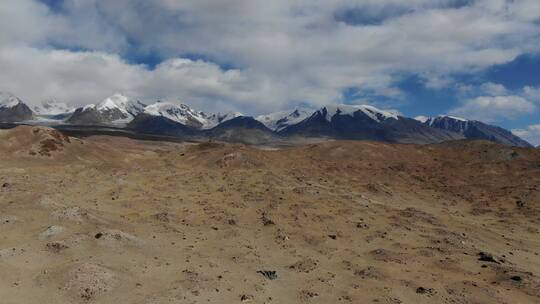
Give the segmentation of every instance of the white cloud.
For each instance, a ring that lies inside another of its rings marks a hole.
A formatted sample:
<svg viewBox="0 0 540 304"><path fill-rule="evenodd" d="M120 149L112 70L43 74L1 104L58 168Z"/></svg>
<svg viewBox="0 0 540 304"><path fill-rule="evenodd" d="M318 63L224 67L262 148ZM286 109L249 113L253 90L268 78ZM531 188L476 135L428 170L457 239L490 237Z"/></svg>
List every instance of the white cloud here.
<svg viewBox="0 0 540 304"><path fill-rule="evenodd" d="M523 93L526 97L531 99L532 100L540 102L540 87L526 86L523 89Z"/></svg>
<svg viewBox="0 0 540 304"><path fill-rule="evenodd" d="M540 146L540 124L536 124L538 125L531 125L529 126L525 129L516 129L512 130L513 133L518 136L526 140L532 144L536 146Z"/></svg>
<svg viewBox="0 0 540 304"><path fill-rule="evenodd" d="M276 96L270 87L266 85L265 79L259 79L254 75L249 75L249 71L233 70L223 70L218 65L208 62L185 59L170 59L157 66L154 70L148 70L145 66L128 64L118 56L99 52L74 52L55 50L44 50L20 47L0 49L0 65L3 71L0 75L0 84L5 91L15 92L29 103L37 103L44 99L52 97L76 105L94 103L118 91L152 103L156 99L173 99L185 102L187 101L201 109L213 110L236 109L234 110L258 109L252 100L257 100L264 104L273 102Z"/></svg>
<svg viewBox="0 0 540 304"><path fill-rule="evenodd" d="M505 86L500 84L489 82L485 83L484 83L480 86L480 90L484 93L490 96L499 96L506 95L509 93Z"/></svg>
<svg viewBox="0 0 540 304"><path fill-rule="evenodd" d="M530 114L537 111L537 106L533 103L520 96L482 96L467 100L461 105L461 106L450 111L450 114L465 117L469 119L474 119L489 122L493 122L499 119L514 119L522 115Z"/></svg>
<svg viewBox="0 0 540 304"><path fill-rule="evenodd" d="M452 84L452 73L468 73L513 60L518 55L540 49L537 1L476 0L456 5L456 0L295 0L223 0L219 1L125 0L64 0L65 5L60 12L51 12L43 5L31 0L4 0L0 5L0 65L2 72L0 88L35 100L53 94L70 102L81 103L120 90L144 97L181 97L186 102L203 108L215 102L219 105L228 103L247 112L274 110L289 107L299 102L308 102L315 105L342 101L342 89L353 87L397 99L403 98L403 93L396 89L394 82L400 75L412 73L427 76L427 84L436 88ZM120 58L154 53L167 59L154 70L131 64ZM209 59L205 62L191 62L181 67L174 65L187 54L195 54ZM53 46L89 50L84 52L49 50ZM213 62L230 65L238 68L227 72Z"/></svg>

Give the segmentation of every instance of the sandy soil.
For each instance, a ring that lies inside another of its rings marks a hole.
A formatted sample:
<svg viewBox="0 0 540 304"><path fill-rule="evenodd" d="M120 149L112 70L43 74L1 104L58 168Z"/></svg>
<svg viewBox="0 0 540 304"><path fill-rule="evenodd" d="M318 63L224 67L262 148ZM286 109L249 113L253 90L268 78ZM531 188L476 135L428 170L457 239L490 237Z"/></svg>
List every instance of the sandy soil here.
<svg viewBox="0 0 540 304"><path fill-rule="evenodd" d="M46 128L19 127L0 134L0 302L5 304L36 303L393 303L540 303L540 154L539 150L511 148L484 142L457 142L429 146L401 145L367 142L329 142L279 150L217 143L187 144L148 142L101 136L81 140L67 137Z"/></svg>

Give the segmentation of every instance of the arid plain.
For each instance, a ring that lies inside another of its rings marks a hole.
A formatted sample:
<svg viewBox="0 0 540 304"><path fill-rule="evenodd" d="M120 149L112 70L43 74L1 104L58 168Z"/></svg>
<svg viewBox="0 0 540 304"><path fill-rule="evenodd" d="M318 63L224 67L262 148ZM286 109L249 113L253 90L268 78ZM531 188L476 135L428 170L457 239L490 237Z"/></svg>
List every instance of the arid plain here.
<svg viewBox="0 0 540 304"><path fill-rule="evenodd" d="M389 303L540 303L540 153L537 149L513 148L490 143L461 141L425 146L353 141L331 141L293 147L275 148L216 143L172 143L134 140L120 137L94 136L81 139L67 137L51 129L34 127L19 127L0 131L0 302L5 304L60 303Z"/></svg>

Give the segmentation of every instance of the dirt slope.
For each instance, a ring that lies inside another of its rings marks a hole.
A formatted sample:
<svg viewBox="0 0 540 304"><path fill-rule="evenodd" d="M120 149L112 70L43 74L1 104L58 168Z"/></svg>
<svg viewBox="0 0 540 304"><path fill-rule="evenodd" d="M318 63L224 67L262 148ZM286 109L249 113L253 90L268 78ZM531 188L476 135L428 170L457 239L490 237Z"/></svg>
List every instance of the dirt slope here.
<svg viewBox="0 0 540 304"><path fill-rule="evenodd" d="M49 129L18 128L0 133L0 296L3 303L313 303L540 303L540 150L505 147L485 142L455 142L431 146L397 145L369 142L330 142L278 150L214 143L195 145L136 141L122 138L96 137L81 140L61 137L62 149L51 151L50 155L32 154L48 136L37 135Z"/></svg>

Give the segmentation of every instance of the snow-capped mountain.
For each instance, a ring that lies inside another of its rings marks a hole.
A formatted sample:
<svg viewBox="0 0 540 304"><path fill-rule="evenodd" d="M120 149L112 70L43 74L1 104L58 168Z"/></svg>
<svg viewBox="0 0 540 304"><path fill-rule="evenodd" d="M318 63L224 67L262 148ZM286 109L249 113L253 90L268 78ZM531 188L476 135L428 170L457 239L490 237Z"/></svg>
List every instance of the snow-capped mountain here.
<svg viewBox="0 0 540 304"><path fill-rule="evenodd" d="M73 124L123 124L128 123L135 118L134 117L143 112L146 105L137 100L131 99L121 94L116 94L107 98L98 104L92 104L76 109L75 111L67 121Z"/></svg>
<svg viewBox="0 0 540 304"><path fill-rule="evenodd" d="M266 115L261 115L256 118L258 120L270 129L279 132L290 126L296 125L304 120L317 113L323 116L330 122L335 115L345 115L354 116L354 113L360 111L375 121L379 122L388 119L398 119L398 115L393 111L384 111L368 105L328 105L314 112L304 108L298 108L292 111L286 111L278 112Z"/></svg>
<svg viewBox="0 0 540 304"><path fill-rule="evenodd" d="M467 129L469 125L469 120L460 117L443 115L440 115L436 117L426 117L423 123L433 127L438 127L436 128L444 129L459 133L464 133Z"/></svg>
<svg viewBox="0 0 540 304"><path fill-rule="evenodd" d="M47 120L56 121L60 122L68 118L72 115L76 108L71 107L64 103L58 101L54 99L49 99L42 102L41 105L34 106L33 110L36 114L38 120Z"/></svg>
<svg viewBox="0 0 540 304"><path fill-rule="evenodd" d="M408 143L435 143L449 140L464 139L474 139L487 140L507 145L527 147L532 146L506 129L476 121L445 115L434 117L419 116L414 119L405 117L393 110L382 110L369 105L328 105L314 111L302 108L252 117L247 117L237 112L210 114L195 110L184 104L172 102L157 102L148 106L138 101L117 93L96 104L91 104L74 110L67 105L53 100L48 100L37 106L33 110L17 97L8 93L0 93L0 122L36 122L54 120L56 124L66 122L73 125L113 125L117 127L125 127L137 133L173 136L195 139L207 138L250 143L263 143L286 138L307 137L355 140L371 140Z"/></svg>
<svg viewBox="0 0 540 304"><path fill-rule="evenodd" d="M208 123L206 114L202 112L195 111L188 106L184 104L177 104L169 102L157 102L146 107L143 112L144 114L152 116L160 116L181 124L198 129L202 128L202 127Z"/></svg>
<svg viewBox="0 0 540 304"><path fill-rule="evenodd" d="M382 110L372 106L366 105L328 105L316 111L310 116L299 123L285 127L279 133L284 136L327 137L341 139L356 139L379 140L391 142L431 143L462 138L458 134L429 127L415 120L398 115L395 111L387 110Z"/></svg>
<svg viewBox="0 0 540 304"><path fill-rule="evenodd" d="M274 131L278 132L289 126L297 124L312 115L313 112L307 109L302 108L298 108L291 111L282 111L256 117L256 119L262 123L268 128Z"/></svg>
<svg viewBox="0 0 540 304"><path fill-rule="evenodd" d="M158 102L148 106L144 109L143 114L156 117L163 117L173 121L195 129L209 129L214 127L221 123L242 115L241 113L233 112L222 114L207 114L203 112L194 110L185 104L179 104L168 102Z"/></svg>
<svg viewBox="0 0 540 304"><path fill-rule="evenodd" d="M9 93L5 92L0 92L0 107L3 108L10 108L14 107L20 103L24 103L19 98Z"/></svg>
<svg viewBox="0 0 540 304"><path fill-rule="evenodd" d="M368 105L329 105L331 106L326 106L317 111L321 114L324 112L325 119L330 122L336 116L343 116L345 115L353 117L360 112L367 116L374 121L381 122L390 119L398 120L399 118L395 111L387 110L381 110L375 107Z"/></svg>
<svg viewBox="0 0 540 304"><path fill-rule="evenodd" d="M532 147L529 143L508 131L502 128L495 126L486 124L482 122L473 120L468 120L463 118L445 115L439 115L441 116L427 118L423 123L428 126L438 129L453 132L462 135L465 139L487 140L507 145L526 147Z"/></svg>
<svg viewBox="0 0 540 304"><path fill-rule="evenodd" d="M54 99L49 99L42 102L41 105L34 106L33 110L37 115L44 116L52 116L63 115L71 113L75 110L74 108L69 106L65 103L59 102Z"/></svg>
<svg viewBox="0 0 540 304"><path fill-rule="evenodd" d="M208 117L208 119L210 123L206 128L207 129L213 128L214 127L225 122L232 120L239 117L243 117L243 114L239 112L228 112L226 113L222 113L212 114L212 115Z"/></svg>
<svg viewBox="0 0 540 304"><path fill-rule="evenodd" d="M247 144L263 144L269 142L276 141L278 137L275 132L266 127L264 124L252 117L243 116L239 116L223 122L209 130L205 130L204 133L205 137L217 140L242 143Z"/></svg>
<svg viewBox="0 0 540 304"><path fill-rule="evenodd" d="M34 114L32 110L20 99L10 93L0 92L0 122L18 122L22 121L31 120L34 118Z"/></svg>

